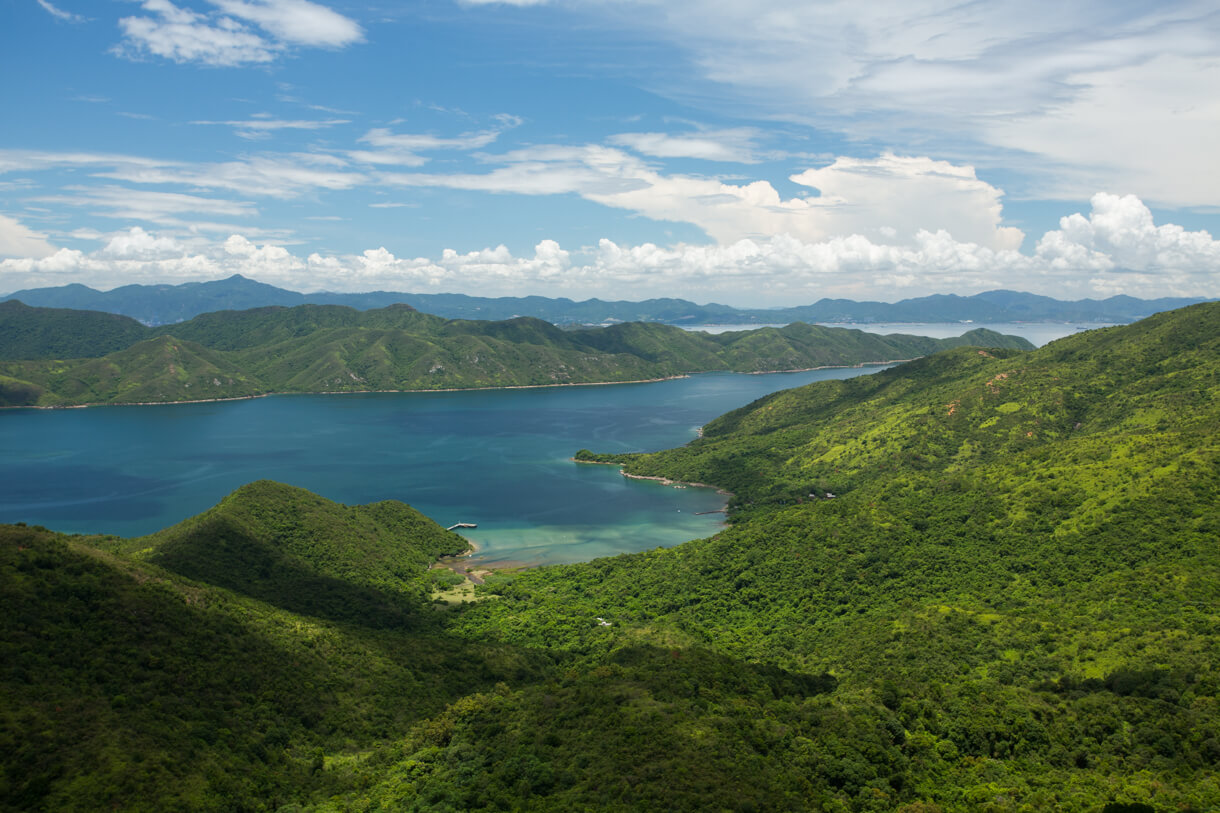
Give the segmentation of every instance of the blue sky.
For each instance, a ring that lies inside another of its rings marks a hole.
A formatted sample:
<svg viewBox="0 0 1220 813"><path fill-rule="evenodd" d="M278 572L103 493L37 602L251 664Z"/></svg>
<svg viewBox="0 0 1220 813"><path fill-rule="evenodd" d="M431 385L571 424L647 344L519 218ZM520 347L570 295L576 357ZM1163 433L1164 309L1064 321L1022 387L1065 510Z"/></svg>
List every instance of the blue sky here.
<svg viewBox="0 0 1220 813"><path fill-rule="evenodd" d="M0 0L0 104L0 291L80 282L95 287L222 278L237 273L295 290L387 290L640 299L664 295L741 305L793 305L828 296L890 300L930 293L1012 288L1062 297L1220 295L1220 158L1220 9L1213 3L794 2L703 0L538 0L395 3L289 0Z"/></svg>

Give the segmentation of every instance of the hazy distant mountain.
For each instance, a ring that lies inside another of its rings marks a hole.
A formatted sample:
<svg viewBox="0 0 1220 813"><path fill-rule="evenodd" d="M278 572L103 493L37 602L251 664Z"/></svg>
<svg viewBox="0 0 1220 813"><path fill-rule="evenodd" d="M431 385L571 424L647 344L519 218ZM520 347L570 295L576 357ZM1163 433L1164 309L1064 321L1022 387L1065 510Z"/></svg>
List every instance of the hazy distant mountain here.
<svg viewBox="0 0 1220 813"><path fill-rule="evenodd" d="M300 294L235 275L220 281L174 285L127 285L103 293L78 283L61 287L23 290L1 297L0 301L16 299L31 306L93 310L126 315L150 325L177 323L203 313L278 305L333 304L368 310L403 303L425 312L451 319L503 320L525 315L558 324L589 324L642 321L676 324L764 324L801 322L915 322L982 321L1131 322L1159 312L1205 301L1199 298L1167 298L1143 300L1125 296L1069 302L1015 291L991 291L971 296L935 295L888 303L825 298L811 305L774 309L741 309L713 303L704 306L681 299L652 299L638 302L591 299L579 302L570 299L535 296L487 298L455 294L421 294L392 292Z"/></svg>

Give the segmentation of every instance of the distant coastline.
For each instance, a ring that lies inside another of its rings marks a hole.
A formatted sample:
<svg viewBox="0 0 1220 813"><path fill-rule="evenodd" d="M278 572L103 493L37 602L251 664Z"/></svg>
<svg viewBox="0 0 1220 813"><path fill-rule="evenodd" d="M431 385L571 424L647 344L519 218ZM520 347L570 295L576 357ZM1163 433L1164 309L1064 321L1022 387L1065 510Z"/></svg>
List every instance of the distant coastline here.
<svg viewBox="0 0 1220 813"><path fill-rule="evenodd" d="M382 389L296 392L280 391L238 396L198 399L163 401L97 402L78 404L32 405L18 405L0 406L0 410L21 409L54 410L117 406L121 407L213 403L248 400L276 396L322 395L402 394L512 390L656 383L710 373L720 373L740 375L763 375L806 372L830 369L848 369L904 363L915 359L899 359L861 362L852 364L832 365L776 370L737 372L725 370L714 370L643 379L616 381L573 382L545 384L474 387L456 387L429 389Z"/></svg>
<svg viewBox="0 0 1220 813"><path fill-rule="evenodd" d="M199 399L163 401L111 402L93 402L81 404L27 405L0 406L0 409L29 409L52 410L115 406L157 406L185 404L215 403L248 400L277 396L391 394L416 394L450 392L467 392L593 386L608 386L618 384L641 384L683 379L699 373L687 373L678 375L653 378L618 381L574 382L527 385L512 385L481 387L457 387L426 389L381 389L330 391L278 391L239 396ZM889 362L867 362L866 364L883 364ZM840 366L844 367L859 367L863 364ZM803 370L775 371L776 372L799 372ZM712 372L730 372L726 371L707 371ZM808 368L813 369L830 369L826 368Z"/></svg>

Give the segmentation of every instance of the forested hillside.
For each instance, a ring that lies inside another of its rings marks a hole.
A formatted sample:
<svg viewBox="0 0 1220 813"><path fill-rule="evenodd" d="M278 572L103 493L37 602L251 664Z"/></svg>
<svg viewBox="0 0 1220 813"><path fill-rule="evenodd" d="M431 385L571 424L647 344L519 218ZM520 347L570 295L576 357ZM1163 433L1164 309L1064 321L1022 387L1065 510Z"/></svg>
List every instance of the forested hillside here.
<svg viewBox="0 0 1220 813"><path fill-rule="evenodd" d="M860 331L800 324L715 335L688 332L669 325L634 323L582 330L563 330L539 319L521 318L498 322L446 320L399 305L364 312L345 307L308 305L210 313L170 327L145 328L128 319L119 334L111 315L4 304L0 320L0 406L60 406L93 403L143 403L242 397L273 392L338 392L524 386L645 380L715 370L755 372L907 359L964 343L998 347L1032 347L1023 339L980 329L946 340L900 335L880 336ZM71 348L84 357L66 359L55 351Z"/></svg>
<svg viewBox="0 0 1220 813"><path fill-rule="evenodd" d="M1055 342L1035 353L953 350L871 376L781 392L715 420L686 448L619 459L631 473L714 484L734 491L733 527L713 539L647 554L524 574L496 588L502 599L481 605L462 621L471 634L580 652L604 652L629 640L711 648L746 661L770 663L804 674L832 673L839 682L834 704L895 728L896 763L869 757L826 787L882 809L918 797L951 809L1098 809L1113 798L1144 799L1159 809L1209 809L1219 804L1220 716L1217 663L1220 593L1220 306L1205 305ZM586 622L592 614L614 622L612 635ZM782 713L773 723L790 731Z"/></svg>
<svg viewBox="0 0 1220 813"><path fill-rule="evenodd" d="M278 484L254 483L193 520L143 539L64 537L35 528L0 527L1 805L11 809L521 810L1202 811L1220 808L1220 305L1200 305L1118 328L1075 335L1029 353L960 347L869 376L780 392L715 420L687 448L611 459L636 474L712 483L734 491L730 528L671 549L490 577L473 604L428 603L426 562L461 543L399 503L347 508Z"/></svg>
<svg viewBox="0 0 1220 813"><path fill-rule="evenodd" d="M148 329L131 318L102 312L52 308L32 308L18 301L0 302L0 359L72 358L102 355L123 349L147 337Z"/></svg>
<svg viewBox="0 0 1220 813"><path fill-rule="evenodd" d="M284 485L256 482L199 517L142 540L63 536L34 527L0 525L0 810L270 810L353 787L362 750L389 741L471 692L492 689L498 681L534 681L553 668L550 657L509 646L448 640L426 598L426 564L439 553L463 549L466 543L398 502L349 508Z"/></svg>

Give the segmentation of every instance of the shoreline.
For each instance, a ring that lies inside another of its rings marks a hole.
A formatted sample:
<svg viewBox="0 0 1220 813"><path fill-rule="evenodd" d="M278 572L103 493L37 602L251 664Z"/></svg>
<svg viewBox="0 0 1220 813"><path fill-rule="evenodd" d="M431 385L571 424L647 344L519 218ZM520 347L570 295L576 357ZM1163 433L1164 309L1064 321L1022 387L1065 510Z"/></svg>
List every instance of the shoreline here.
<svg viewBox="0 0 1220 813"><path fill-rule="evenodd" d="M572 462L580 464L597 465L620 466L619 472L623 477L630 479L652 481L658 482L663 485L678 487L691 487L713 489L717 494L728 497L736 496L731 492L711 484L688 481L675 480L662 476L637 475L625 472L618 463L607 461L585 460L578 460L574 458L568 458ZM727 504L725 509L720 510L727 512ZM704 513L719 513L717 512L700 512Z"/></svg>
<svg viewBox="0 0 1220 813"><path fill-rule="evenodd" d="M478 552L478 544L462 535L468 545L467 551L457 554L448 554L438 557L430 568L441 568L448 569L474 584L479 585L484 583L484 576L488 571L484 568L480 573L471 567L469 563L472 556Z"/></svg>
<svg viewBox="0 0 1220 813"><path fill-rule="evenodd" d="M734 496L733 493L714 485L710 484L695 482L675 480L661 476L652 476L631 474L624 471L620 470L620 474L626 478L630 479L656 481L663 485L701 488L714 489L718 495L730 497Z"/></svg>
<svg viewBox="0 0 1220 813"><path fill-rule="evenodd" d="M503 560L490 563L476 562L472 559L479 553L480 549L476 542L463 536L469 546L464 553L440 556L430 567L447 569L477 585L483 585L487 576L500 572L508 572L543 566L542 564L533 564L511 560Z"/></svg>
<svg viewBox="0 0 1220 813"><path fill-rule="evenodd" d="M165 401L109 402L90 402L78 404L31 405L10 405L0 406L0 410L20 409L56 410L111 406L118 407L145 406L163 406L181 404L218 403L249 400L277 396L312 395L407 394L415 394L512 390L656 383L687 378L696 375L711 373L723 373L745 375L763 375L808 372L831 369L848 369L904 363L915 359L899 359L897 360L869 361L852 364L826 365L803 368L741 372L726 370L710 370L698 372L690 372L653 378L615 381L573 382L542 384L512 385L477 387L456 387L429 389L371 389L361 390L296 392L278 391L236 396Z"/></svg>
<svg viewBox="0 0 1220 813"><path fill-rule="evenodd" d="M594 386L608 386L620 384L641 384L683 379L699 373L684 373L665 377L616 381L572 382L545 384L511 385L479 387L457 387L426 389L379 389L328 391L275 391L248 395L212 398L165 401L115 402L91 402L79 404L30 405L0 405L0 409L35 409L50 410L113 406L161 406L183 404L219 403L279 396L388 394L416 394L489 391Z"/></svg>
<svg viewBox="0 0 1220 813"><path fill-rule="evenodd" d="M747 375L763 375L817 371L831 369L855 369L870 366L880 366L910 362L923 357L916 357L909 359L902 359L878 361L869 361L852 364L834 365L824 365L812 367L781 370L768 370L739 373Z"/></svg>

